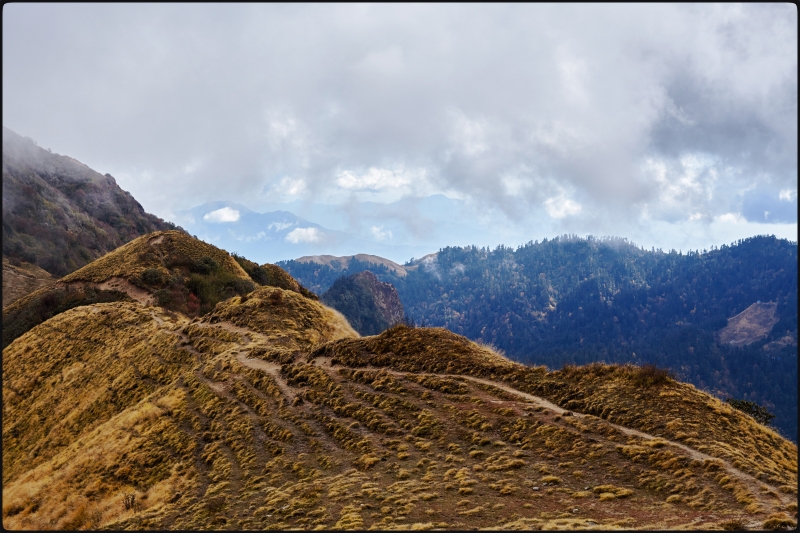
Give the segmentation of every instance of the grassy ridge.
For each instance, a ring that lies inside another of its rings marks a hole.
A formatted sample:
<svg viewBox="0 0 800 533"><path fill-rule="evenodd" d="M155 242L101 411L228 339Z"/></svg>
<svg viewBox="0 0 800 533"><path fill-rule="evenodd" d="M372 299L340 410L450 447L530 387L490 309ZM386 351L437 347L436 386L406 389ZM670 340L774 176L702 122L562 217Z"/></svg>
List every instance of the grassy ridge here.
<svg viewBox="0 0 800 533"><path fill-rule="evenodd" d="M797 446L757 422L665 372L632 366L593 365L550 372L510 361L491 347L476 344L445 329L398 326L361 339L341 315L302 293L298 284L280 272L213 253L177 233L149 235L72 281L124 279L155 298L169 283L165 273L224 297L225 278L254 285L248 291L219 300L200 317L137 302L90 303L60 313L33 327L3 349L3 526L8 529L669 529L670 528L794 527L797 513ZM255 286L250 275L271 275L283 286Z"/></svg>

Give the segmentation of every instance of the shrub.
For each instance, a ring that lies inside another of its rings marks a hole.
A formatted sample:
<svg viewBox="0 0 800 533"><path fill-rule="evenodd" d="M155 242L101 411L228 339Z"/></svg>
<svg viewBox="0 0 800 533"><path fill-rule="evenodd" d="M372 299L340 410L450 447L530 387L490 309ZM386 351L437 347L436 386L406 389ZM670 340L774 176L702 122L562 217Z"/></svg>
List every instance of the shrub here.
<svg viewBox="0 0 800 533"><path fill-rule="evenodd" d="M140 279L144 284L152 286L159 285L163 283L164 279L161 271L155 268L146 268L140 275Z"/></svg>
<svg viewBox="0 0 800 533"><path fill-rule="evenodd" d="M767 409L751 401L745 400L740 400L732 398L727 398L725 401L734 408L750 416L763 425L769 425L775 416L767 411Z"/></svg>
<svg viewBox="0 0 800 533"><path fill-rule="evenodd" d="M652 364L647 364L638 368L637 368L633 375L633 381L638 385L648 387L667 383L672 380L674 380L674 376L670 370L658 367Z"/></svg>
<svg viewBox="0 0 800 533"><path fill-rule="evenodd" d="M219 264L212 258L208 256L205 256L190 266L190 270L195 273L207 275L215 271L219 268Z"/></svg>

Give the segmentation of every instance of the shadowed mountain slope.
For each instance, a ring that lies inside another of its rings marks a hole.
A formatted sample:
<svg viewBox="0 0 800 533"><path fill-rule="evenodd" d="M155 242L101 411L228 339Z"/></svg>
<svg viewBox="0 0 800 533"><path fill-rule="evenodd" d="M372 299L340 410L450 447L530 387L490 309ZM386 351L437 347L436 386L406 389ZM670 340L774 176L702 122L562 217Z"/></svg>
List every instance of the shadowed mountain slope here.
<svg viewBox="0 0 800 533"><path fill-rule="evenodd" d="M447 330L396 326L376 336L360 338L339 314L297 291L265 286L218 302L208 313L193 317L135 300L85 305L59 313L21 335L3 350L3 526L8 529L286 529L290 528L399 529L561 529L794 527L797 509L797 446L702 391L645 368L604 365L566 368L558 373L519 364ZM87 279L106 268L100 264L78 276ZM128 265L113 276L140 271L140 265Z"/></svg>
<svg viewBox="0 0 800 533"><path fill-rule="evenodd" d="M2 236L4 256L32 263L58 277L73 271L143 234L157 230L174 229L176 226L146 212L132 196L120 188L112 176L100 174L72 158L56 154L37 146L34 141L3 127L2 211L3 225Z"/></svg>
<svg viewBox="0 0 800 533"><path fill-rule="evenodd" d="M369 270L338 279L320 298L323 303L341 312L361 335L376 335L389 327L403 321L405 317L404 309L396 290L391 284L379 281L375 275Z"/></svg>

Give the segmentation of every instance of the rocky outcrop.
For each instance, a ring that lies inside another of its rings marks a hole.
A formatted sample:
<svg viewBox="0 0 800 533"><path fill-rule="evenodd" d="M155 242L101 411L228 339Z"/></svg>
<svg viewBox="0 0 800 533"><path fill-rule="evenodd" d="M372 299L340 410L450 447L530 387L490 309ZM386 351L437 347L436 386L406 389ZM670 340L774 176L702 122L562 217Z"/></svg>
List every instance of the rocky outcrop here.
<svg viewBox="0 0 800 533"><path fill-rule="evenodd" d="M389 283L381 282L371 271L364 271L338 280L321 296L321 301L327 305L339 311L345 316L356 331L363 335L375 335L395 324L402 322L405 314L404 309L395 287Z"/></svg>

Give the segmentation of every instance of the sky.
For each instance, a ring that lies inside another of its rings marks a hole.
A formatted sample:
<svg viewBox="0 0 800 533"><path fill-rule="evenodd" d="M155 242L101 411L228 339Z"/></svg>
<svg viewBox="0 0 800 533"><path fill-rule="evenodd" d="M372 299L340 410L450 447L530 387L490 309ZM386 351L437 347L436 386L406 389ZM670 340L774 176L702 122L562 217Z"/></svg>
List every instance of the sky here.
<svg viewBox="0 0 800 533"><path fill-rule="evenodd" d="M566 234L625 237L647 248L704 249L762 233L797 240L798 19L793 4L569 4L386 4L5 4L3 8L3 125L55 152L71 156L102 173L109 173L151 213L177 222L179 212L212 201L235 201L255 210L293 201L340 206L356 228L363 202L391 203L442 194L471 206L469 224L480 224L494 236L478 245L508 245ZM412 227L412 210L388 209L386 217ZM369 230L386 237L389 231L370 223Z"/></svg>

